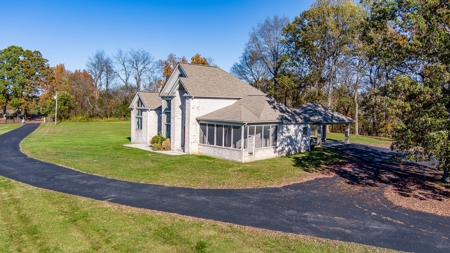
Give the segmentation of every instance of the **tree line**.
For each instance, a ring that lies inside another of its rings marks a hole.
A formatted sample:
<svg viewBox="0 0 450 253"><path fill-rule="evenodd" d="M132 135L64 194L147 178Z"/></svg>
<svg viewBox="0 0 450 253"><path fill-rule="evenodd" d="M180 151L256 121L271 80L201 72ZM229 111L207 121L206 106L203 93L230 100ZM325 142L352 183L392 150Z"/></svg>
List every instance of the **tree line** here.
<svg viewBox="0 0 450 253"><path fill-rule="evenodd" d="M149 52L142 49L131 49L127 51L120 50L109 56L103 50L99 50L89 57L86 64L86 69L73 71L67 70L63 64L59 64L53 67L49 66L48 62L39 51L25 50L18 46L11 46L0 51L0 114L5 115L8 108L19 115L39 114L52 116L55 112L56 95L58 100L58 119L76 118L82 120L87 120L91 118L130 118L129 104L136 92L141 90L156 91L164 86L177 62L189 62L185 57L178 57L174 54L169 54L166 60L155 60ZM196 64L209 65L213 64L213 60L197 54L191 57L190 63Z"/></svg>

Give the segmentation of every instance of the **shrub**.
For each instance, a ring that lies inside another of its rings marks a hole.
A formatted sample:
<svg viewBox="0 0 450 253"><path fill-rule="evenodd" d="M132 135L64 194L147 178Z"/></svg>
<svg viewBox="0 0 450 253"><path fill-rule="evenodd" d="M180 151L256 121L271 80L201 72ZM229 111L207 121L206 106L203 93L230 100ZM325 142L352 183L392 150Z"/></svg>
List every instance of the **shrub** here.
<svg viewBox="0 0 450 253"><path fill-rule="evenodd" d="M158 150L170 150L170 139L167 139L162 136L162 135L159 134L153 137L152 138L150 142L152 146L153 150L157 151ZM168 142L166 141L169 140Z"/></svg>
<svg viewBox="0 0 450 253"><path fill-rule="evenodd" d="M161 146L161 150L166 151L167 151L171 150L170 139L171 138L168 138L162 142Z"/></svg>

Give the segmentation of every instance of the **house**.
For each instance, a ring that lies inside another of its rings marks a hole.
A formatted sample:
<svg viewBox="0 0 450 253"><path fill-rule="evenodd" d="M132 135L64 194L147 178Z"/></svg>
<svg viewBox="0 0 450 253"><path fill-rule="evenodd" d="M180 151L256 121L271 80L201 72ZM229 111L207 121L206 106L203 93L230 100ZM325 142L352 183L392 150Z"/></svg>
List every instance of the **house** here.
<svg viewBox="0 0 450 253"><path fill-rule="evenodd" d="M159 133L166 137L171 139L171 149L191 154L203 154L215 157L242 162L264 159L307 151L310 149L311 133L311 125L346 124L349 131L349 125L353 120L314 103L310 103L302 107L290 108L221 69L217 67L179 63L174 69L165 86L159 93L138 92L129 107L132 111L131 130L131 141L135 143L142 143L149 144L149 140L155 135Z"/></svg>

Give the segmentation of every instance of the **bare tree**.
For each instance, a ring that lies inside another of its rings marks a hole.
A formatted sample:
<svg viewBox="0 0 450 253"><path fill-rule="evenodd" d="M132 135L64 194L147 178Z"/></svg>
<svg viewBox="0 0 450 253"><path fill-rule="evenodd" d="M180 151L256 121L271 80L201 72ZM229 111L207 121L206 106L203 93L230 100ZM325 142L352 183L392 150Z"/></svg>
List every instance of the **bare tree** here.
<svg viewBox="0 0 450 253"><path fill-rule="evenodd" d="M233 75L246 82L254 87L259 89L265 92L265 85L269 77L268 76L269 72L267 70L266 65L262 61L259 55L255 52L250 52L245 50L241 57L239 62L233 65L230 71Z"/></svg>
<svg viewBox="0 0 450 253"><path fill-rule="evenodd" d="M129 57L128 62L133 72L132 72L136 82L137 91L140 91L142 86L143 80L144 79L146 74L147 74L153 70L155 66L154 58L150 55L150 53L142 49L131 49L129 53Z"/></svg>
<svg viewBox="0 0 450 253"><path fill-rule="evenodd" d="M99 107L99 100L100 92L104 89L108 91L113 81L115 74L113 68L113 62L111 58L107 56L103 50L96 50L98 51L88 58L88 63L87 61L86 66L88 73L93 77L94 91L94 97L95 99L93 107L94 107L94 113L98 116L100 112Z"/></svg>
<svg viewBox="0 0 450 253"><path fill-rule="evenodd" d="M129 64L129 56L127 52L123 52L120 48L114 56L113 54L114 61L115 59L116 67L115 72L118 78L122 81L127 89L130 85L129 80L131 76L131 68Z"/></svg>

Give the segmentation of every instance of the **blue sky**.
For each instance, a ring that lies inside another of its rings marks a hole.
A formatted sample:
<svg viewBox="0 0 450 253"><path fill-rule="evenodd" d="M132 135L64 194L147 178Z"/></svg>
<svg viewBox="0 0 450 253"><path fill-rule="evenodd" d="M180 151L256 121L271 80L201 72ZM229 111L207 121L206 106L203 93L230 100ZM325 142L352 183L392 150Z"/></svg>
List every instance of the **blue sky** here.
<svg viewBox="0 0 450 253"><path fill-rule="evenodd" d="M0 34L0 50L14 44L25 49L39 50L52 66L63 62L69 70L83 69L89 56L99 50L104 50L109 56L120 48L126 52L129 48L138 48L147 50L156 59L165 59L169 53L189 58L197 53L214 59L215 64L227 71L239 58L247 41L250 29L267 18L275 15L286 16L292 19L310 6L313 0L188 0L130 1L115 0L105 1L83 0L75 1L3 0L1 4L3 25Z"/></svg>

